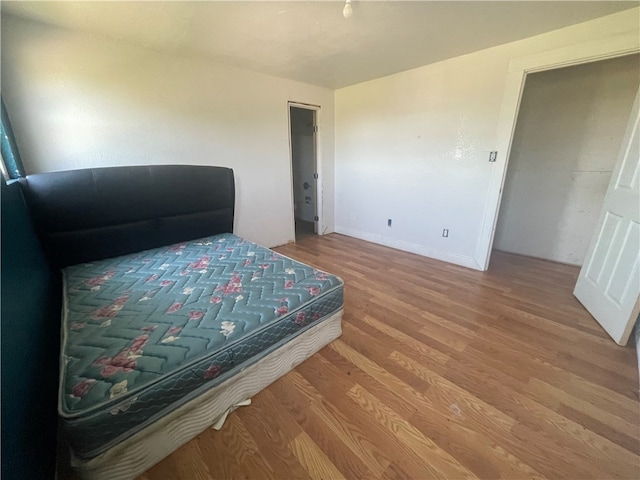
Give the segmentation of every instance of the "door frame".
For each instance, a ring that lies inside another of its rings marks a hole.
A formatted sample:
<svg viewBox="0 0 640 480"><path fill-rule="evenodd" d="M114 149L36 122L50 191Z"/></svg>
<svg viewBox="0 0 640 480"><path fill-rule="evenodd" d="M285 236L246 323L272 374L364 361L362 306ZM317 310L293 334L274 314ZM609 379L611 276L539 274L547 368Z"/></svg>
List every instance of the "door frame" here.
<svg viewBox="0 0 640 480"><path fill-rule="evenodd" d="M291 225L293 236L295 242L295 200L293 180L293 157L291 131L291 107L299 108L314 111L314 118L316 127L317 127L313 137L314 141L314 169L317 174L317 179L314 180L315 184L315 211L318 219L315 223L316 235L323 235L324 229L322 195L322 168L321 143L319 137L321 134L320 122L321 110L321 106L302 102L288 101L287 104L288 128L289 148L290 185L291 189Z"/></svg>
<svg viewBox="0 0 640 480"><path fill-rule="evenodd" d="M498 126L496 148L498 155L492 169L482 222L481 233L475 248L474 259L481 270L487 270L492 252L495 230L497 223L510 153L526 78L528 74L619 57L640 52L640 46L636 31L603 39L588 42L511 60L506 80Z"/></svg>

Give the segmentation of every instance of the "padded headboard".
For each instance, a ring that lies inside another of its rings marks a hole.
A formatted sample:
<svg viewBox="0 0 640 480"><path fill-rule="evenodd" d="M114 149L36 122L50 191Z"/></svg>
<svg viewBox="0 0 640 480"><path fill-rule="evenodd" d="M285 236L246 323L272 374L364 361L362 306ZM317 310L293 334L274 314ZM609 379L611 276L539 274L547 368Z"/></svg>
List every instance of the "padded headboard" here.
<svg viewBox="0 0 640 480"><path fill-rule="evenodd" d="M233 232L235 193L233 172L230 168L218 167L179 165L154 165L96 168L29 175L21 181L36 229L51 263L60 267L126 254L220 233Z"/></svg>

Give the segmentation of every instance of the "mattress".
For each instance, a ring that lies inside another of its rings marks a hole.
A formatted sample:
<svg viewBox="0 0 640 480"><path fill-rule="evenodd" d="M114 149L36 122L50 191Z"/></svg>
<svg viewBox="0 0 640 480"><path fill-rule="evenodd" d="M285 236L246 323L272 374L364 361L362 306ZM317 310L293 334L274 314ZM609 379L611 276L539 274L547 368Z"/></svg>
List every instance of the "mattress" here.
<svg viewBox="0 0 640 480"><path fill-rule="evenodd" d="M68 267L64 271L64 300L59 411L74 454L83 460L95 457L153 422L238 373L341 309L343 304L343 285L340 279L231 234L224 234L121 257Z"/></svg>
<svg viewBox="0 0 640 480"><path fill-rule="evenodd" d="M341 318L344 311L340 310L325 320L319 322L274 351L227 380L180 407L173 410L162 418L141 430L100 455L88 460L72 458L71 463L74 469L83 480L132 480L141 474L223 417L237 405L249 399L341 335Z"/></svg>

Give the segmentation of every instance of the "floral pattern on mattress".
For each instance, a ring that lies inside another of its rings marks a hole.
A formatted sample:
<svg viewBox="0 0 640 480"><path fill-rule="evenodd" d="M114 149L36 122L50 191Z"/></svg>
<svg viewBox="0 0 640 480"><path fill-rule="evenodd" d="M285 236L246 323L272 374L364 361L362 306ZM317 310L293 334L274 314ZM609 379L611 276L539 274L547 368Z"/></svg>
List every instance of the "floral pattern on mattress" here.
<svg viewBox="0 0 640 480"><path fill-rule="evenodd" d="M216 236L116 258L68 267L64 271L65 301L59 410L69 434L75 453L82 457L94 456L124 436L130 435L166 410L183 403L200 391L220 382L239 368L243 368L306 328L342 307L342 282L339 278L293 260L231 234Z"/></svg>

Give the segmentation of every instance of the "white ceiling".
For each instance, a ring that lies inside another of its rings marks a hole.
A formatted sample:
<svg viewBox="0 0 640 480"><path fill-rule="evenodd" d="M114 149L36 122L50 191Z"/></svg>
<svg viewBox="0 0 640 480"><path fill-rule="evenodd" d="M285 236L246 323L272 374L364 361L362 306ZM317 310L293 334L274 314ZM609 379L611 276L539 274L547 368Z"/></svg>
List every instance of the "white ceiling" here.
<svg viewBox="0 0 640 480"><path fill-rule="evenodd" d="M23 16L59 26L99 34L154 49L184 56L198 57L259 72L331 88L339 88L493 46L517 40L637 6L640 2L596 1L375 1L353 0L353 16L347 19L342 16L343 3L331 1L299 1L214 1L174 2L154 1L132 2L2 2L2 12Z"/></svg>

